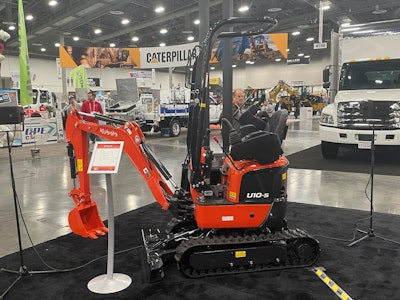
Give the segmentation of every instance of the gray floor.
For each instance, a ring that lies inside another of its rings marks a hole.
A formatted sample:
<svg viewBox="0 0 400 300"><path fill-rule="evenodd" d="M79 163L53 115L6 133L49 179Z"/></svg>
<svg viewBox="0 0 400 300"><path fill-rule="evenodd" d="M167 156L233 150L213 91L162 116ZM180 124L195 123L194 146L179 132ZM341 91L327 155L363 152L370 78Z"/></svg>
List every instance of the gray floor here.
<svg viewBox="0 0 400 300"><path fill-rule="evenodd" d="M22 242L23 248L52 239L70 232L67 219L69 211L75 206L68 195L73 186L70 176L68 157L66 155L64 142L56 145L41 145L41 154L39 158L32 158L30 151L13 148L12 155L16 190L23 215L21 222ZM365 190L370 174L365 174L297 169L289 169L288 201L328 206L358 209L368 211L370 206ZM115 216L154 202L149 190L127 157L123 156L118 174L112 176ZM13 196L7 148L1 148L0 153L0 183L2 187L0 193L0 257L19 250L18 243ZM156 135L147 137L148 142L173 176L175 182L180 184L180 166L186 153L186 133L177 138L167 138ZM288 155L319 144L318 133L318 119L290 119L288 135L283 144L284 153ZM400 214L400 201L398 195L398 177L374 175L374 211L396 214ZM91 175L92 200L97 202L101 216L107 219L106 186L105 175ZM213 150L220 152L219 147L212 141ZM213 129L212 134L218 135L220 131ZM29 232L30 241L24 223Z"/></svg>

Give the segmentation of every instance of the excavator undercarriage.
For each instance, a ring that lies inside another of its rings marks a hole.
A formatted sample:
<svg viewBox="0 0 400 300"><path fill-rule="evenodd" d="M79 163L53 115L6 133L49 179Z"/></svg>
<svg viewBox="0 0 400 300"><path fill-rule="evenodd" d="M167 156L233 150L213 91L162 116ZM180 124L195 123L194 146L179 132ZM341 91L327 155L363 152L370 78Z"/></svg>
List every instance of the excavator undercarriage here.
<svg viewBox="0 0 400 300"><path fill-rule="evenodd" d="M318 259L319 251L318 242L304 231L297 229L285 229L272 233L267 230L259 229L255 230L214 230L205 231L195 230L188 232L187 237L184 233L164 236L157 233L148 233L142 232L151 274L150 281L156 281L164 277L163 264L171 260L176 260L180 269L186 276L194 278L199 277L265 271L310 266ZM167 245L166 241L170 241L172 247L163 249ZM175 246L175 241L182 239L178 247Z"/></svg>

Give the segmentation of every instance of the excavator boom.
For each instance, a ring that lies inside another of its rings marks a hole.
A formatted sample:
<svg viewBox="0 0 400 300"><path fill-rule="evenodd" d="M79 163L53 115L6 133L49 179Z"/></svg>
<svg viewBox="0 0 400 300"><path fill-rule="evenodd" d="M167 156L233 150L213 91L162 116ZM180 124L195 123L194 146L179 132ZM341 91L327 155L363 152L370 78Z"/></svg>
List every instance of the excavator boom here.
<svg viewBox="0 0 400 300"><path fill-rule="evenodd" d="M116 141L124 141L123 150L129 158L149 187L154 197L164 210L168 209L170 205L168 198L173 196L174 192L172 189L177 189L176 184L172 182L171 176L161 163L157 159L150 148L145 142L145 137L138 124L119 119L94 114L93 116L109 124L103 125L84 121L80 115L74 109L69 115L66 124L66 141L74 148L68 152L72 161L70 165L74 164L79 178L79 187L72 190L70 195L77 206L71 212L69 216L69 221L71 229L77 234L86 237L95 238L99 235L105 234L107 231L98 214L96 203L91 199L90 178L87 172L89 164L88 133L92 133L100 137L105 140Z"/></svg>

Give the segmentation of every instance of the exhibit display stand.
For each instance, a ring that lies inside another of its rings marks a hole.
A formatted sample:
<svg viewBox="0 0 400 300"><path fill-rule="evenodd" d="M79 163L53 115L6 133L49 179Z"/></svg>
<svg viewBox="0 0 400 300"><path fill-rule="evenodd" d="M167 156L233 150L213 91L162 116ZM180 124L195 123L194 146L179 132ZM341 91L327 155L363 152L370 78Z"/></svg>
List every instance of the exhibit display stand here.
<svg viewBox="0 0 400 300"><path fill-rule="evenodd" d="M114 212L111 173L117 173L122 152L123 146L123 142L101 142L96 142L91 158L88 170L88 174L106 174L107 203L108 211L108 242L107 273L96 277L90 280L87 285L88 289L94 293L103 294L109 294L124 290L131 284L132 280L130 276L119 273L114 273L114 243L115 237L114 216Z"/></svg>

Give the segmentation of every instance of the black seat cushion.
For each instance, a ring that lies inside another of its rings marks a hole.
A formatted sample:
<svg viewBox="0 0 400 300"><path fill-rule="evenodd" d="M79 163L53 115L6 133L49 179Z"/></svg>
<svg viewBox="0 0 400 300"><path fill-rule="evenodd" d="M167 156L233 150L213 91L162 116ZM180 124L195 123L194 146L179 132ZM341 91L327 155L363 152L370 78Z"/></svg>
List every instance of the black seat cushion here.
<svg viewBox="0 0 400 300"><path fill-rule="evenodd" d="M232 145L230 153L232 158L235 160L257 160L261 164L265 164L272 163L278 159L283 153L281 146L281 142L278 136L274 133L262 131L252 132L245 136L239 144Z"/></svg>

